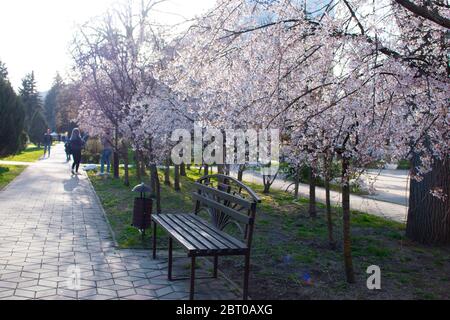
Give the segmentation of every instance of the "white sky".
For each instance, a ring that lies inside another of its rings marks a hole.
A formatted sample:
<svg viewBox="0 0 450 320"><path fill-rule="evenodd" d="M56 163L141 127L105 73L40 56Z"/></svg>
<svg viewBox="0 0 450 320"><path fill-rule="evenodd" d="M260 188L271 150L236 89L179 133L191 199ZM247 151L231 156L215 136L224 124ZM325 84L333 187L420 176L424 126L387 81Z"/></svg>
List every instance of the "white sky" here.
<svg viewBox="0 0 450 320"><path fill-rule="evenodd" d="M37 81L38 91L48 91L58 70L63 77L71 61L68 49L73 33L75 25L82 23L93 17L102 13L112 4L119 0L0 0L0 60L6 64L11 82L16 89L21 85L21 79L28 73L34 70ZM216 0L169 0L158 6L157 20L167 24L174 24L182 21L181 15L187 18L192 18L211 8Z"/></svg>

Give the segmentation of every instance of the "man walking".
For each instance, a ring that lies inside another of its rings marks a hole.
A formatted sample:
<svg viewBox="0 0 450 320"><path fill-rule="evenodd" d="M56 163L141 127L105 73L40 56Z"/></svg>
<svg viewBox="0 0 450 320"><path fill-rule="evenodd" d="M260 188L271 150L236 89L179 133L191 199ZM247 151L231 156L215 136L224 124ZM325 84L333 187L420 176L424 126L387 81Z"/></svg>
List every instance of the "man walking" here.
<svg viewBox="0 0 450 320"><path fill-rule="evenodd" d="M101 162L100 175L104 175L105 174L104 169L105 162L107 166L106 173L107 174L111 173L110 172L110 166L111 162L110 160L112 153L112 148L113 150L112 143L112 139L109 131L106 131L101 140L103 147L102 155L101 156Z"/></svg>
<svg viewBox="0 0 450 320"><path fill-rule="evenodd" d="M47 129L47 131L44 135L44 140L43 138L44 146L44 159L48 151L48 157L50 157L51 148L52 142L51 130L49 129Z"/></svg>

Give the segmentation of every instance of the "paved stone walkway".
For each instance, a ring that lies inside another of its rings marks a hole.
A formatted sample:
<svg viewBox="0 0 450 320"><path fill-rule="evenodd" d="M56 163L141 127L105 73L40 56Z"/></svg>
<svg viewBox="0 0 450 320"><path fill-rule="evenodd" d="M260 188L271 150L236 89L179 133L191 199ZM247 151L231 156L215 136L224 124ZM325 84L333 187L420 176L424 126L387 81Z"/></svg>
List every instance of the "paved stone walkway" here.
<svg viewBox="0 0 450 320"><path fill-rule="evenodd" d="M52 148L52 158L32 164L14 181L0 193L0 299L43 299L47 300L78 299L188 299L188 281L168 282L167 277L167 263L161 250L158 260L152 260L148 251L138 250L116 250L109 227L99 203L86 175L71 178L69 166L66 162L62 144ZM196 299L235 299L239 297L235 286L223 279L217 280L197 280ZM175 274L185 273L189 270L184 267L188 260L177 259Z"/></svg>

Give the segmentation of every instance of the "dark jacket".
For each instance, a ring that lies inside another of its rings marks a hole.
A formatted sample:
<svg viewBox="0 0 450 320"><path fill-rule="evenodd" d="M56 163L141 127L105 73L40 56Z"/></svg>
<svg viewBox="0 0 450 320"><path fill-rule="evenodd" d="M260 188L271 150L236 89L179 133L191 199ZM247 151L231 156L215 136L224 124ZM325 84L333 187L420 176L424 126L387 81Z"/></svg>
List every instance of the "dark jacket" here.
<svg viewBox="0 0 450 320"><path fill-rule="evenodd" d="M52 142L52 136L49 134L45 133L44 136L44 140L43 138L44 145L50 145Z"/></svg>
<svg viewBox="0 0 450 320"><path fill-rule="evenodd" d="M72 153L81 151L85 143L83 139L80 137L75 137L70 140L70 149Z"/></svg>

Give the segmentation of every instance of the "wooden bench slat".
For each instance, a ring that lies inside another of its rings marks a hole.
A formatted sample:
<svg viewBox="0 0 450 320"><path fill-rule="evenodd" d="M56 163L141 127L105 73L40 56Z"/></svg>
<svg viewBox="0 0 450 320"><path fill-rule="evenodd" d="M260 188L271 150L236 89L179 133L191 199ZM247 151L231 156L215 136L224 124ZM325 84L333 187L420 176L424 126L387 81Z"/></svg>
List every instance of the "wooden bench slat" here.
<svg viewBox="0 0 450 320"><path fill-rule="evenodd" d="M229 193L222 191L200 183L196 182L195 185L197 188L207 193L211 193L217 196L222 199L227 200L233 203L236 203L240 205L244 208L246 209L250 209L252 205L253 204L249 201Z"/></svg>
<svg viewBox="0 0 450 320"><path fill-rule="evenodd" d="M192 195L194 199L199 201L202 203L206 204L210 207L217 209L233 218L238 221L247 224L251 222L251 218L235 210L220 203L195 192Z"/></svg>
<svg viewBox="0 0 450 320"><path fill-rule="evenodd" d="M168 214L167 213L166 218L178 232L181 236L185 237L188 241L194 245L196 250L201 251L211 251L211 249L215 249L217 248L212 248L208 243L204 243L204 239L199 239L196 235L192 233L192 231L176 218L174 214Z"/></svg>
<svg viewBox="0 0 450 320"><path fill-rule="evenodd" d="M152 218L154 222L158 224L164 229L182 245L190 252L194 252L198 251L198 250L194 243L192 243L181 234L175 229L173 227L170 223L166 221L166 215L153 215Z"/></svg>
<svg viewBox="0 0 450 320"><path fill-rule="evenodd" d="M168 232L183 246L189 251L198 254L218 253L219 254L225 253L242 252L247 249L246 245L238 240L214 227L200 218L192 214L166 214L162 215L153 215L154 221L163 227Z"/></svg>
<svg viewBox="0 0 450 320"><path fill-rule="evenodd" d="M219 248L222 250L227 250L233 249L237 246L228 240L226 236L216 233L216 232L204 227L204 225L199 223L195 220L191 220L189 215L180 215L180 219L185 223L189 225L194 229L200 234L205 237L212 242Z"/></svg>
<svg viewBox="0 0 450 320"><path fill-rule="evenodd" d="M208 223L194 218L194 215L190 214L174 214L169 217L179 226L184 226L185 231L191 236L203 244L203 245L208 247L207 252L212 252L223 253L237 251L242 251L246 249L245 245L226 233L222 232L210 224L207 228ZM188 218L192 218L189 227L191 228L187 228L186 221ZM214 233L219 240L213 241L215 237L209 233ZM207 230L208 237L205 237L205 233L203 230ZM199 233L199 229L203 231L203 234ZM228 241L228 244L226 244L227 240L235 240L233 241ZM192 226L198 226L195 228Z"/></svg>
<svg viewBox="0 0 450 320"><path fill-rule="evenodd" d="M183 235L193 238L202 248L207 250L212 251L223 249L228 249L223 246L222 247L218 244L212 241L203 235L201 234L190 225L187 225L181 218L182 214L170 214L168 218L175 224L183 230Z"/></svg>
<svg viewBox="0 0 450 320"><path fill-rule="evenodd" d="M247 249L247 245L224 232L221 231L207 223L202 219L196 215L188 215L188 218L196 222L206 230L207 230L212 233L217 234L218 234L233 245L241 249Z"/></svg>
<svg viewBox="0 0 450 320"><path fill-rule="evenodd" d="M189 227L196 235L196 237L200 237L206 241L207 241L207 243L211 244L211 248L221 250L226 250L230 247L221 242L216 239L209 234L205 232L194 223L193 223L186 218L186 215L182 214L183 215L177 215L177 217L181 222L182 223Z"/></svg>

